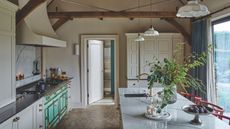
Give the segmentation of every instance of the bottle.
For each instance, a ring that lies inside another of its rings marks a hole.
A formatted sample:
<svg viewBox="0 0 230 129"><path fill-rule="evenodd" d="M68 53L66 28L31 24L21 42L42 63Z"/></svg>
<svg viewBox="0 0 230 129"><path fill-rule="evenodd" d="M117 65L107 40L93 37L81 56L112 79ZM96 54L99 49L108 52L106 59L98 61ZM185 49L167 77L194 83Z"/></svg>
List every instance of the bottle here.
<svg viewBox="0 0 230 129"><path fill-rule="evenodd" d="M59 66L57 69L57 75L60 76L61 76L62 72L61 68Z"/></svg>

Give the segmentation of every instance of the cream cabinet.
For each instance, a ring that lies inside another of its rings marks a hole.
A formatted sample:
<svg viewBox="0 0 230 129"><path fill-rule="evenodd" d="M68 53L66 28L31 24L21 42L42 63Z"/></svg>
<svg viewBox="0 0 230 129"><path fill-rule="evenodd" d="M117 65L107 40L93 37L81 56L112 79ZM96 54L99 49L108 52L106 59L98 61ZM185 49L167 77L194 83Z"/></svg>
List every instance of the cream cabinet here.
<svg viewBox="0 0 230 129"><path fill-rule="evenodd" d="M22 111L16 115L17 117L16 116L17 120L17 129L34 129L34 123L35 125L34 120L34 110L35 110L34 106L31 106L27 108Z"/></svg>
<svg viewBox="0 0 230 129"><path fill-rule="evenodd" d="M43 98L39 99L41 100L36 101L36 102L25 109L21 111L7 120L1 124L0 125L0 129L43 129L45 128L44 123L45 125L44 118L44 113Z"/></svg>
<svg viewBox="0 0 230 129"><path fill-rule="evenodd" d="M44 117L45 119L44 110L43 99L41 99L35 103L34 106L35 111L34 112L34 124L35 122L34 126L34 129L45 129L45 121Z"/></svg>
<svg viewBox="0 0 230 129"><path fill-rule="evenodd" d="M184 47L183 38L180 34L176 33L160 33L160 35L155 37L144 37L146 41L138 43L133 40L137 37L137 33L128 33L126 34L127 40L127 79L128 87L147 87L147 76L142 76L138 82L137 77L137 75L139 75L142 73L149 73L150 68L148 64L152 62L155 57L161 61L165 58L169 58L169 59L174 57L178 63L183 63L184 51Z"/></svg>
<svg viewBox="0 0 230 129"><path fill-rule="evenodd" d="M9 119L0 125L0 129L17 129L17 123L15 122L16 118L15 120L16 116L13 116L13 117Z"/></svg>
<svg viewBox="0 0 230 129"><path fill-rule="evenodd" d="M18 7L11 3L6 0L0 0L0 49L0 72L1 70L0 79L0 88L2 89L0 92L0 107L2 107L14 101L15 101L15 74L15 13Z"/></svg>

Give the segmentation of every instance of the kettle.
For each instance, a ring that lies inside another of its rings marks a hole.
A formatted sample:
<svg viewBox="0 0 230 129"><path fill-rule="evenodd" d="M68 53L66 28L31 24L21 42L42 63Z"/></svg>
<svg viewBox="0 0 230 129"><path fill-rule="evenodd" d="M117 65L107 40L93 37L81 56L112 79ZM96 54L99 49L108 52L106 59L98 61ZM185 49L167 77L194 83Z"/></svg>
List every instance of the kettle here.
<svg viewBox="0 0 230 129"><path fill-rule="evenodd" d="M46 89L46 85L44 80L42 80L38 82L38 89L40 93L44 93Z"/></svg>

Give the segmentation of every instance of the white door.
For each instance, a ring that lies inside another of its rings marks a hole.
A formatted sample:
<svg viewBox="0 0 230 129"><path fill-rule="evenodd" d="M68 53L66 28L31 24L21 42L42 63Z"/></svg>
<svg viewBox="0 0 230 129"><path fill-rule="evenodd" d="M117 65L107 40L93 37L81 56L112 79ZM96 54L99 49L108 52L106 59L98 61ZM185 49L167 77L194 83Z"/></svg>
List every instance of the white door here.
<svg viewBox="0 0 230 129"><path fill-rule="evenodd" d="M88 85L89 99L89 104L90 104L99 100L103 99L103 79L104 81L103 72L103 41L95 40L89 40L88 43L88 79L89 87Z"/></svg>

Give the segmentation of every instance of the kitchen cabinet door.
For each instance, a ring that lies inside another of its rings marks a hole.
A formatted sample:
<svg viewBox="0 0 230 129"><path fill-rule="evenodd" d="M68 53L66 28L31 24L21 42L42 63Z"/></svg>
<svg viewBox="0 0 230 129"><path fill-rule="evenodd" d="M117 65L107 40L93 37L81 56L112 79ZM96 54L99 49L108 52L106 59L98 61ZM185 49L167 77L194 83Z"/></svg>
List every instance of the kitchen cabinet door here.
<svg viewBox="0 0 230 129"><path fill-rule="evenodd" d="M45 128L44 123L44 111L43 107L44 109L43 103L43 99L40 99L37 103L36 101L35 108L36 108L35 111L36 109L35 114L35 121L36 127L34 128L39 129L44 129Z"/></svg>
<svg viewBox="0 0 230 129"><path fill-rule="evenodd" d="M1 73L0 75L1 89L5 89L0 91L0 107L2 107L14 101L15 101L15 53L15 13L17 9L17 6L5 0L1 0L0 3L0 15L1 19L0 26L0 60L1 58L0 65L0 69Z"/></svg>
<svg viewBox="0 0 230 129"><path fill-rule="evenodd" d="M68 102L67 109L69 111L73 110L72 109L72 104L71 106L72 101L71 103L72 99L71 101L72 98L71 93L71 88L72 82L71 81L67 84L68 92L68 99L67 104Z"/></svg>
<svg viewBox="0 0 230 129"><path fill-rule="evenodd" d="M60 100L60 120L62 118L67 110L68 100L68 91L66 90L64 90L62 96L60 98L61 102Z"/></svg>
<svg viewBox="0 0 230 129"><path fill-rule="evenodd" d="M62 94L59 100L59 105L60 103L59 107L60 113L62 112L65 106L65 102L64 97L66 95Z"/></svg>
<svg viewBox="0 0 230 129"><path fill-rule="evenodd" d="M13 86L12 73L12 67L11 67L13 64L12 58L13 54L12 45L14 45L10 42L12 42L12 40L11 36L3 35L0 34L0 58L1 60L0 65L0 69L1 73L0 75L1 89L5 89L0 91L0 107L5 105L12 101L12 96L14 96L14 92L12 90Z"/></svg>
<svg viewBox="0 0 230 129"><path fill-rule="evenodd" d="M149 73L150 69L149 65L148 64L152 62L154 58L158 58L158 46L156 38L152 37L148 37L147 39L146 37L144 43L141 43L140 46L140 74L145 73ZM147 79L147 76L142 76L141 79Z"/></svg>
<svg viewBox="0 0 230 129"><path fill-rule="evenodd" d="M177 63L182 64L184 63L184 59L185 53L184 55L185 43L183 37L180 35L174 35L173 38L173 51L174 49L173 53L173 57L175 57Z"/></svg>
<svg viewBox="0 0 230 129"><path fill-rule="evenodd" d="M53 106L54 108L53 113L54 111L53 115L54 113L54 118L55 120L58 119L59 113L59 105L60 107L59 101L60 97L57 97L54 101Z"/></svg>
<svg viewBox="0 0 230 129"><path fill-rule="evenodd" d="M172 35L165 35L167 36L163 35L165 36L160 36L157 38L158 50L158 58L161 62L162 60L163 62L164 58L171 59L172 57L172 50L173 52L172 47Z"/></svg>
<svg viewBox="0 0 230 129"><path fill-rule="evenodd" d="M53 101L51 101L45 105L45 127L46 129L51 127L52 123L54 119L54 108Z"/></svg>
<svg viewBox="0 0 230 129"><path fill-rule="evenodd" d="M14 119L17 118L15 116L11 118L4 122L0 125L0 129L17 129L17 125L16 127L17 123Z"/></svg>
<svg viewBox="0 0 230 129"><path fill-rule="evenodd" d="M135 37L136 36L128 36L127 39L127 57L128 71L127 78L130 79L135 79L138 77L136 77L139 73L139 45L138 43L134 41Z"/></svg>
<svg viewBox="0 0 230 129"><path fill-rule="evenodd" d="M34 111L34 106L31 106L25 109L19 113L17 115L18 119L17 124L17 129L34 129L35 125L34 127L34 113L35 109Z"/></svg>

